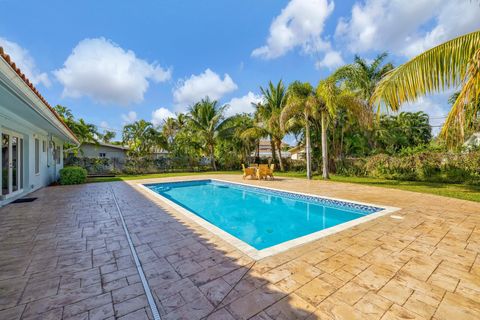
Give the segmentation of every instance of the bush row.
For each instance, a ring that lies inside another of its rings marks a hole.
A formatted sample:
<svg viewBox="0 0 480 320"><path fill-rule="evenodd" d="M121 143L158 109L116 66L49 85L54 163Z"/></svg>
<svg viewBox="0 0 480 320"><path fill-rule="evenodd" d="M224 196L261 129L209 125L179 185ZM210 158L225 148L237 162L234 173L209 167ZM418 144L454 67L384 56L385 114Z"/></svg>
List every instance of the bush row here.
<svg viewBox="0 0 480 320"><path fill-rule="evenodd" d="M467 183L480 184L480 152L475 152L460 154L429 152L422 152L417 154L402 156L392 156L381 154L365 158L348 159L336 162L335 165L337 174L352 176L365 176L398 180L425 181L455 183Z"/></svg>

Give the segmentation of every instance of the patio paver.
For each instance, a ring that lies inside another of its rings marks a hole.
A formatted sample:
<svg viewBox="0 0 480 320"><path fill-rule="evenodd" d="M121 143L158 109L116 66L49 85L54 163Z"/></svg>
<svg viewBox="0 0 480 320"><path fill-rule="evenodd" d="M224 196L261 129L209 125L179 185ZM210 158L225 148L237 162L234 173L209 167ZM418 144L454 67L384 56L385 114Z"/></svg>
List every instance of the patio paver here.
<svg viewBox="0 0 480 320"><path fill-rule="evenodd" d="M251 184L399 207L395 215L402 216L401 220L385 216L256 262L231 245L192 222L154 197L141 191L134 181L45 188L33 193L38 199L31 203L9 205L0 209L0 319L153 319L136 270L113 198L112 189L116 195L159 310L163 319L446 319L480 319L480 204L466 201L404 191L349 184L284 178L273 181L246 181ZM214 178L244 182L240 176L215 174ZM187 177L165 179L182 180Z"/></svg>

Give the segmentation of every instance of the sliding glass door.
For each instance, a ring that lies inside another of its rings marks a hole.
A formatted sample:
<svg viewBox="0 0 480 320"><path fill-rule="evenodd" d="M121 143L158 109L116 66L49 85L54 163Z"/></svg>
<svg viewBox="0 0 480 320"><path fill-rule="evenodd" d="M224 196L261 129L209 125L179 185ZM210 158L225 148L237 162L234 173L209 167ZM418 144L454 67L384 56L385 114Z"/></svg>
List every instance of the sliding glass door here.
<svg viewBox="0 0 480 320"><path fill-rule="evenodd" d="M22 192L23 190L23 176L24 178L23 167L24 146L23 139L20 135L5 130L2 134L2 151L1 155L2 171L2 196L9 197Z"/></svg>

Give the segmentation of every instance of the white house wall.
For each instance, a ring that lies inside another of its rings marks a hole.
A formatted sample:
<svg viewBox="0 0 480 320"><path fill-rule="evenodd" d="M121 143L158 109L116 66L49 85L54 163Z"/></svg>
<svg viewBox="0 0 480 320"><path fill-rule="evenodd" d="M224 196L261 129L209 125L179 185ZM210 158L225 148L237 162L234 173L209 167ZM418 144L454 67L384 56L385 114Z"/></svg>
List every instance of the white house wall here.
<svg viewBox="0 0 480 320"><path fill-rule="evenodd" d="M20 137L24 139L24 149L23 164L24 168L23 187L23 192L12 198L6 200L0 201L0 205L7 203L14 199L22 196L37 189L48 185L57 180L59 176L59 171L63 166L63 151L61 148L60 157L60 164L53 163L53 150L49 148L48 138L49 140L49 133L42 129L37 127L33 124L19 117L8 110L2 105L0 105L0 130L2 133L6 130L18 133ZM39 139L40 154L39 163L39 173L35 174L35 138ZM63 147L63 141L56 137L50 135L56 146ZM46 141L47 150L43 153L43 141ZM47 162L50 158L50 163ZM2 174L0 169L0 175Z"/></svg>

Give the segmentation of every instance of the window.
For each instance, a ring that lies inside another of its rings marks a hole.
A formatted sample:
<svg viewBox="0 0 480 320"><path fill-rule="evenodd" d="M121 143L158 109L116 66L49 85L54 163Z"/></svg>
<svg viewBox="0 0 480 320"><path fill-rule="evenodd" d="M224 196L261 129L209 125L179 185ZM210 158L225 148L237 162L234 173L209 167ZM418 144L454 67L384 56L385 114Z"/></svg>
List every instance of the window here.
<svg viewBox="0 0 480 320"><path fill-rule="evenodd" d="M45 140L43 140L42 143L42 152L46 152L46 145L47 145Z"/></svg>
<svg viewBox="0 0 480 320"><path fill-rule="evenodd" d="M35 174L39 174L40 172L40 152L39 139L35 139Z"/></svg>
<svg viewBox="0 0 480 320"><path fill-rule="evenodd" d="M56 149L56 156L57 164L60 164L61 162L61 151L60 146L57 146Z"/></svg>
<svg viewBox="0 0 480 320"><path fill-rule="evenodd" d="M99 153L99 157L101 158L105 158L106 157L106 153Z"/></svg>

